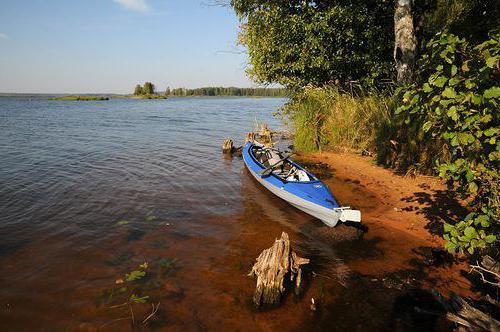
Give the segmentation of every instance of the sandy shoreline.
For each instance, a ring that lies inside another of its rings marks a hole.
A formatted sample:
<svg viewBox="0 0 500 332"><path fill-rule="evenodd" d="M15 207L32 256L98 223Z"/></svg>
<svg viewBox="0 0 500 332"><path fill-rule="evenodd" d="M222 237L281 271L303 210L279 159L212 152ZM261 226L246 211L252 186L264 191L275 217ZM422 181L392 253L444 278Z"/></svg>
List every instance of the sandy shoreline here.
<svg viewBox="0 0 500 332"><path fill-rule="evenodd" d="M363 235L363 242L376 244L373 250L383 252L383 257L379 258L377 264L367 263L360 257L359 261L350 263L351 269L362 274L380 277L395 271L414 268L416 264L426 260L426 253L433 252L444 257L451 262L440 264L430 264L425 268L429 280L421 280L424 288L434 288L447 294L450 290L468 296L476 295L470 290L471 284L463 275L468 272L466 263L443 252L444 241L439 235L442 230L442 224L451 217L465 213L464 209L438 178L419 175L415 177L397 175L393 171L377 166L372 157L364 157L351 153L342 153L324 152L303 154L297 158L310 164L313 170L320 165L319 175L330 188L342 204L354 206L362 211L363 223L369 230ZM343 183L351 183L347 188Z"/></svg>

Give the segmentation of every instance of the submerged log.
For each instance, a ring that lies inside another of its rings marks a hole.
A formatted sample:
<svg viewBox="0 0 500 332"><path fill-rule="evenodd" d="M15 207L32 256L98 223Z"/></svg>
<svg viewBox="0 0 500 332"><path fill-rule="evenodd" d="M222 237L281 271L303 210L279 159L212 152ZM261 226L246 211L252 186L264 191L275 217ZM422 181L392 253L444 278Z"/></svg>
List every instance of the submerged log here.
<svg viewBox="0 0 500 332"><path fill-rule="evenodd" d="M230 154L232 153L234 148L233 141L230 139L225 139L222 146L223 153Z"/></svg>
<svg viewBox="0 0 500 332"><path fill-rule="evenodd" d="M299 257L291 248L288 234L283 232L280 239L276 239L274 245L261 253L248 276L257 276L257 284L253 299L255 305L259 306L262 304L279 304L282 296L285 291L284 282L286 278L290 278L291 282L295 281L296 293L300 290L301 279L302 277L301 265L308 264L309 259Z"/></svg>

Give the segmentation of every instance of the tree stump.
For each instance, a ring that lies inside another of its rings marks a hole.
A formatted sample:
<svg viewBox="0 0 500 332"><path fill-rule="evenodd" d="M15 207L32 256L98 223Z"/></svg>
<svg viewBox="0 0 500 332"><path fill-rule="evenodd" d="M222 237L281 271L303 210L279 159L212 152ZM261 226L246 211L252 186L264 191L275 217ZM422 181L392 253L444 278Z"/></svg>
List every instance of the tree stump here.
<svg viewBox="0 0 500 332"><path fill-rule="evenodd" d="M255 140L255 134L252 132L250 132L246 134L245 143L248 142L252 142L252 144Z"/></svg>
<svg viewBox="0 0 500 332"><path fill-rule="evenodd" d="M233 142L231 139L225 139L222 146L223 153L227 154L231 154L232 153L234 149Z"/></svg>
<svg viewBox="0 0 500 332"><path fill-rule="evenodd" d="M262 123L260 126L259 133L259 138L261 139L262 143L271 143L272 141L272 131L269 129L267 124L266 123Z"/></svg>
<svg viewBox="0 0 500 332"><path fill-rule="evenodd" d="M280 239L276 239L273 246L262 251L248 276L257 276L257 284L253 299L256 306L263 304L276 304L280 303L281 297L285 291L284 282L286 277L290 278L291 283L295 280L296 293L300 290L301 279L302 275L301 266L309 263L309 259L299 257L291 248L288 234L283 232Z"/></svg>

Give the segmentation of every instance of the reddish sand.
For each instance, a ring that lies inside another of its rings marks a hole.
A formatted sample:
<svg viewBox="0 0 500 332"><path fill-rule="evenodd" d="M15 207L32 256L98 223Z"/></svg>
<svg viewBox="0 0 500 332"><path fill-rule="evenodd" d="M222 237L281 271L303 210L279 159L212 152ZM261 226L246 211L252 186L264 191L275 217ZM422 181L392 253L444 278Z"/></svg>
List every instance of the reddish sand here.
<svg viewBox="0 0 500 332"><path fill-rule="evenodd" d="M361 259L357 262L349 263L350 268L361 273L375 276L384 275L393 271L410 268L412 259L423 259L414 249L421 247L433 247L440 250L444 245L444 241L439 235L442 231L443 221L450 217L464 212L463 208L438 178L427 176L401 176L388 169L377 166L372 157L364 157L351 153L339 153L325 152L313 154L304 154L299 157L305 161L327 164L329 170L333 171L334 177L324 180L341 202L354 206L362 211L363 224L370 230L364 236L365 241L384 239L377 242L384 255L376 264ZM464 295L474 295L470 290L470 282L462 276L468 265L456 259L451 266L428 270L430 279L439 278L438 284L427 285L444 292L454 291ZM351 188L335 185L340 181L353 183Z"/></svg>

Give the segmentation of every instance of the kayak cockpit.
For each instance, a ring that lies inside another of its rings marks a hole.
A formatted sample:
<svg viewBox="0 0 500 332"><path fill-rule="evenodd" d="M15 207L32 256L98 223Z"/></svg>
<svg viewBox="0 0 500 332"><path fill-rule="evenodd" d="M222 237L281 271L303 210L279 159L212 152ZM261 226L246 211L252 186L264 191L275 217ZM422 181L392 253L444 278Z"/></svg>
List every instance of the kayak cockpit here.
<svg viewBox="0 0 500 332"><path fill-rule="evenodd" d="M278 150L254 145L250 148L250 153L255 160L265 169L266 168L272 167L272 172L270 173L285 182L305 182L307 183L319 181L314 175L308 172L301 166L288 159Z"/></svg>

